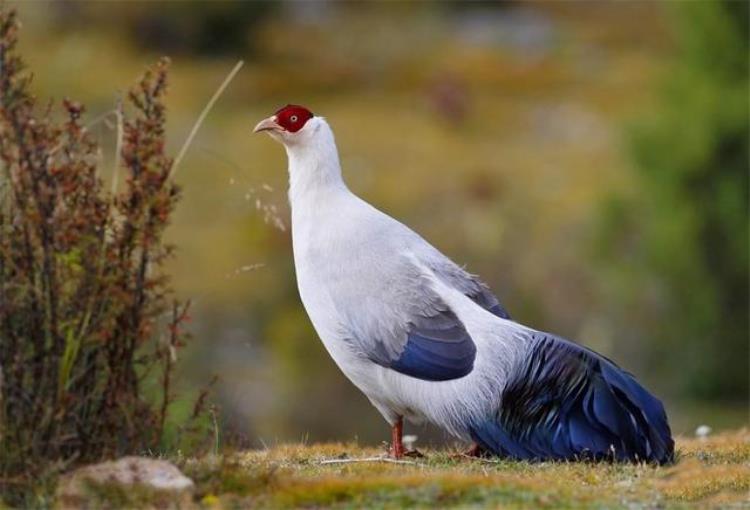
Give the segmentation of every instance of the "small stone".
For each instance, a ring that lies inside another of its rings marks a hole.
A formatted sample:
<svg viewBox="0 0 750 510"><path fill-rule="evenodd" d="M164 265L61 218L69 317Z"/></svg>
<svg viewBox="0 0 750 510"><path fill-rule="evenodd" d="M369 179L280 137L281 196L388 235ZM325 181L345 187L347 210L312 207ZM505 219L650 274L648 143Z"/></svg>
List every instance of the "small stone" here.
<svg viewBox="0 0 750 510"><path fill-rule="evenodd" d="M113 461L85 466L61 477L56 493L58 508L109 508L113 507L142 508L193 508L192 497L194 483L175 466L167 461L142 457L130 456Z"/></svg>
<svg viewBox="0 0 750 510"><path fill-rule="evenodd" d="M706 425L701 425L695 429L695 436L701 439L705 439L712 432L712 428L710 426Z"/></svg>
<svg viewBox="0 0 750 510"><path fill-rule="evenodd" d="M403 435L402 440L403 445L406 450L414 450L414 447L418 437L417 435Z"/></svg>

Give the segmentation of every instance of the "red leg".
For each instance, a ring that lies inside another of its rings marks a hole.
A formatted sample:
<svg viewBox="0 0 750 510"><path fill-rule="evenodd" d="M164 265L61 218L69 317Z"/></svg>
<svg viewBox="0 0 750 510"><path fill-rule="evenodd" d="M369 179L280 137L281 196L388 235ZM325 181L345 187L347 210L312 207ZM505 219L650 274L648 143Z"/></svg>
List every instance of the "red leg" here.
<svg viewBox="0 0 750 510"><path fill-rule="evenodd" d="M482 456L484 451L483 450L477 443L475 443L470 447L471 448L463 453L464 456L475 457L480 457Z"/></svg>
<svg viewBox="0 0 750 510"><path fill-rule="evenodd" d="M402 441L403 429L403 420L400 416L392 427L392 438L391 455L396 459L401 459L404 454L404 449Z"/></svg>
<svg viewBox="0 0 750 510"><path fill-rule="evenodd" d="M463 452L456 454L452 457L459 460L463 459L465 460L468 458L479 458L484 456L486 452L476 443L473 443L471 447L467 450Z"/></svg>

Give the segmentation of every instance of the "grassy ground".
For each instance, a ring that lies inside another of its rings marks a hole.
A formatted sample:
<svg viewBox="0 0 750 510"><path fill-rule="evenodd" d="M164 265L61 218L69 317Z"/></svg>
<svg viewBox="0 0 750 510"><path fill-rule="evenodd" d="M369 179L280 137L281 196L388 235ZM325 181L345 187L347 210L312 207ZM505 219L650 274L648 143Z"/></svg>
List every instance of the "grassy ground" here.
<svg viewBox="0 0 750 510"><path fill-rule="evenodd" d="M675 508L690 507L750 508L750 431L745 429L704 439L678 439L679 460L674 466L655 468L651 466L574 463L530 463L455 458L455 451L425 451L426 458L403 464L384 462L349 462L322 464L325 459L358 459L382 454L382 450L349 444L290 445L274 447L268 450L243 452L217 459L186 460L181 462L183 470L196 481L196 504L206 508L287 508L308 507L365 508L464 508L468 507L537 508Z"/></svg>

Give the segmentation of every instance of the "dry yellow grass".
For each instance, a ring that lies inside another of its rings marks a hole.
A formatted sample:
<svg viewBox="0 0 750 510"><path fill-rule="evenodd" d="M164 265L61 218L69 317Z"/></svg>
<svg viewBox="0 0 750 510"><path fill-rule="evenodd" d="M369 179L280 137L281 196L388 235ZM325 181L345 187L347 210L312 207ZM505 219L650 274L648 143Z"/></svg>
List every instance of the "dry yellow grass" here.
<svg viewBox="0 0 750 510"><path fill-rule="evenodd" d="M533 463L457 458L454 451L426 451L426 458L407 464L383 462L349 462L321 464L324 460L358 459L381 455L383 450L354 444L280 445L264 451L237 452L223 457L187 460L182 462L184 470L197 481L196 505L209 508L297 508L301 507L376 508L678 508L686 507L739 508L750 506L750 431L744 429L701 440L678 438L678 462L672 466L661 466L577 463Z"/></svg>

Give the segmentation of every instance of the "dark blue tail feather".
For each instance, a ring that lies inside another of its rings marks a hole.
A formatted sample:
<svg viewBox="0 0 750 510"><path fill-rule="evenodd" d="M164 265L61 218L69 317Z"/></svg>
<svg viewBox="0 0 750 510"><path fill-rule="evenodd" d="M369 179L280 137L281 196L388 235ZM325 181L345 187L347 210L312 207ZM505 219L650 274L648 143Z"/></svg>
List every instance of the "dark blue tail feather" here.
<svg viewBox="0 0 750 510"><path fill-rule="evenodd" d="M565 460L580 459L654 462L662 464L673 461L674 446L666 415L661 402L645 390L632 376L604 357L568 341L538 332L534 337L529 356L503 391L501 408L496 415L469 427L473 438L481 447L498 455L523 460Z"/></svg>

